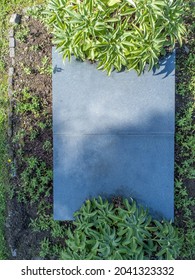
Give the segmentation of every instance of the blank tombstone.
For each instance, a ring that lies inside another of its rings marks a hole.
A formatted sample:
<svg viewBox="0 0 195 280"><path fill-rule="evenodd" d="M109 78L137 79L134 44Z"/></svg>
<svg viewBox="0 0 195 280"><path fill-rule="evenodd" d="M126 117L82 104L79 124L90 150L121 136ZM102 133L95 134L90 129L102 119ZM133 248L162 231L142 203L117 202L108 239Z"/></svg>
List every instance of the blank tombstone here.
<svg viewBox="0 0 195 280"><path fill-rule="evenodd" d="M78 210L86 200L100 196L110 199L114 196L131 197L147 208L155 218L174 219L174 134L175 112L175 52L160 61L160 68L138 76L135 71L125 72L114 72L108 77L106 73L96 69L96 65L88 62L81 62L73 57L71 61L63 63L61 54L60 56L53 47L52 55L53 59L53 135L54 147L53 151L54 159L54 220L72 220L74 212Z"/></svg>

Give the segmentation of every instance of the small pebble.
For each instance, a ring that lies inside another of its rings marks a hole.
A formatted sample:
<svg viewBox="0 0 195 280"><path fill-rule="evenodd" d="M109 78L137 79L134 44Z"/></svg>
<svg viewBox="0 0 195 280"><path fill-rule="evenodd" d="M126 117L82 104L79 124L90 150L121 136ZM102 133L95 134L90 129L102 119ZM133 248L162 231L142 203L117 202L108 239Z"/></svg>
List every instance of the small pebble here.
<svg viewBox="0 0 195 280"><path fill-rule="evenodd" d="M9 40L9 46L10 48L14 48L15 46L15 39L12 37L10 37Z"/></svg>
<svg viewBox="0 0 195 280"><path fill-rule="evenodd" d="M9 76L13 76L14 72L14 68L12 67L9 68L9 73L8 74Z"/></svg>
<svg viewBox="0 0 195 280"><path fill-rule="evenodd" d="M11 62L13 67L15 64L15 59L12 57Z"/></svg>
<svg viewBox="0 0 195 280"><path fill-rule="evenodd" d="M185 51L188 55L190 51L188 47L185 45L184 48Z"/></svg>
<svg viewBox="0 0 195 280"><path fill-rule="evenodd" d="M21 21L21 15L17 14L12 14L10 19L10 23L13 24L19 24Z"/></svg>
<svg viewBox="0 0 195 280"><path fill-rule="evenodd" d="M15 48L10 48L10 56L11 58L15 57Z"/></svg>
<svg viewBox="0 0 195 280"><path fill-rule="evenodd" d="M39 256L36 256L31 259L33 260L43 260L43 258Z"/></svg>
<svg viewBox="0 0 195 280"><path fill-rule="evenodd" d="M17 249L11 249L12 257L17 257Z"/></svg>
<svg viewBox="0 0 195 280"><path fill-rule="evenodd" d="M9 31L9 37L13 37L14 35L14 29L12 27Z"/></svg>
<svg viewBox="0 0 195 280"><path fill-rule="evenodd" d="M13 83L13 79L12 76L9 76L8 79L8 86L11 87L12 87Z"/></svg>
<svg viewBox="0 0 195 280"><path fill-rule="evenodd" d="M13 97L13 93L12 89L8 88L8 94L9 98L12 98Z"/></svg>

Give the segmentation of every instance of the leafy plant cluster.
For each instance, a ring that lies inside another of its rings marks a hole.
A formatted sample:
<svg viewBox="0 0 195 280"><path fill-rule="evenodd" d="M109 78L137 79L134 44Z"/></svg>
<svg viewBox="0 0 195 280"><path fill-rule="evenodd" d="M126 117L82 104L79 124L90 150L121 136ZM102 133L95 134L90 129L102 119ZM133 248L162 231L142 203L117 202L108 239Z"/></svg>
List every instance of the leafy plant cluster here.
<svg viewBox="0 0 195 280"><path fill-rule="evenodd" d="M51 259L60 259L61 253L65 246L64 241L66 237L66 233L68 226L67 222L54 221L53 216L53 209L52 204L48 202L46 198L42 199L41 199L38 205L37 210L37 216L35 219L31 219L31 221L29 225L33 232L39 232L43 233L44 232L46 233L44 238L43 239L40 244L40 251L39 253L42 258ZM72 224L70 221L70 225Z"/></svg>
<svg viewBox="0 0 195 280"><path fill-rule="evenodd" d="M23 43L26 42L27 38L27 35L28 37L30 31L28 27L24 25L19 25L15 26L15 39L19 41L20 43L23 42Z"/></svg>
<svg viewBox="0 0 195 280"><path fill-rule="evenodd" d="M44 56L41 61L41 66L38 67L38 70L40 74L46 74L51 75L52 73L52 64L51 66L48 62L49 58L46 56Z"/></svg>
<svg viewBox="0 0 195 280"><path fill-rule="evenodd" d="M22 63L20 63L21 68L27 76L28 75L35 73L40 73L41 75L45 74L46 75L51 75L52 73L52 65L50 65L49 61L48 63L49 58L46 56L44 56L41 60L41 65L38 66L37 69L33 69L32 67L26 66ZM31 50L32 52L32 47L37 47L37 46L32 45L34 46L31 46Z"/></svg>
<svg viewBox="0 0 195 280"><path fill-rule="evenodd" d="M8 254L7 250L7 246L5 238L5 225L6 219L5 221L6 209L6 191L9 187L8 173L7 162L8 158L8 154L6 138L7 137L5 128L6 126L7 117L6 113L7 107L7 94L6 90L7 88L2 84L0 84L0 156L0 208L0 260L7 258ZM0 80L1 82L1 78L0 76Z"/></svg>
<svg viewBox="0 0 195 280"><path fill-rule="evenodd" d="M66 260L76 259L80 260L84 259L95 260L122 260L155 259L175 259L178 255L183 241L178 236L177 230L168 222L163 221L162 223L152 219L147 210L137 206L133 199L130 204L127 199L123 199L123 206L117 208L111 203L99 197L98 199L88 200L75 215L76 219L74 223L76 227L75 231L68 230L67 234L68 238L66 241L67 248L62 253L62 259L68 259Z"/></svg>
<svg viewBox="0 0 195 280"><path fill-rule="evenodd" d="M16 112L19 114L26 114L30 113L34 115L34 116L38 116L39 115L40 107L40 98L37 96L32 94L27 87L26 87L21 90L20 94L16 93L14 95L16 101L17 99L16 106Z"/></svg>
<svg viewBox="0 0 195 280"><path fill-rule="evenodd" d="M195 127L194 119L195 111L195 103L193 102L188 102L183 110L176 117L178 133L177 132L176 139L177 141L180 145L181 150L182 148L182 154L183 158L182 162L177 163L176 166L176 170L180 175L189 179L195 179L195 170L194 166L195 162L195 139L194 135Z"/></svg>
<svg viewBox="0 0 195 280"><path fill-rule="evenodd" d="M193 187L195 183L195 138L194 134L195 128L194 118L195 114L195 57L194 53L195 49L194 33L195 29L195 8L192 1L187 1L187 3L184 12L184 17L187 27L188 32L187 37L187 46L189 50L189 54L181 50L177 57L177 71L176 71L178 83L176 85L176 91L179 97L180 102L176 117L176 156L175 173L176 177L175 184L175 207L176 213L175 222L180 229L180 234L184 237L184 241L180 255L180 258L185 259L195 259L195 234L194 230L195 226L195 216L194 212L195 202L194 189Z"/></svg>
<svg viewBox="0 0 195 280"><path fill-rule="evenodd" d="M18 200L24 202L28 202L32 203L37 202L45 197L49 197L51 192L51 188L52 172L51 170L47 169L45 162L39 160L35 157L30 157L26 159L26 167L22 173L21 174L21 187L19 191L18 192Z"/></svg>
<svg viewBox="0 0 195 280"><path fill-rule="evenodd" d="M114 68L119 71L125 66L128 70L134 69L140 74L148 63L149 65L149 70L158 63L159 56L166 53L165 48L173 49L175 45L176 39L181 44L185 29L182 23L182 17L183 7L182 0L86 0L81 1L73 0L50 0L47 8L48 24L52 30L57 48L63 55L64 60L68 57L70 60L72 54L82 60L98 61L98 69L106 70L109 76Z"/></svg>

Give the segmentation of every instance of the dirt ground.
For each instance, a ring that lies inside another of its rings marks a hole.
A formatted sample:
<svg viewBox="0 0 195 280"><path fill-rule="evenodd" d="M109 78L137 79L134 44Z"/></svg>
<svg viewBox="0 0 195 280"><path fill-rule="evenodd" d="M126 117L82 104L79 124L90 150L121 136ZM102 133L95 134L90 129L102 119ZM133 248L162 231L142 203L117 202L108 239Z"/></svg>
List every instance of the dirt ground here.
<svg viewBox="0 0 195 280"><path fill-rule="evenodd" d="M25 164L23 158L34 156L46 163L48 169L52 169L52 149L45 151L43 148L43 143L49 140L52 144L52 76L46 73L40 75L39 67L44 56L48 58L47 64L51 66L51 51L52 47L51 38L47 31L41 23L29 17L23 17L22 25L24 24L25 28L29 30L27 36L21 39L22 41L16 40L15 74L14 77L14 92L16 93L15 103L23 101L18 99L17 95L22 89L27 88L32 95L39 97L39 116L33 117L31 113L23 115L15 113L13 119L13 135L16 135L21 129L25 131L25 135L17 141L12 141L11 146L16 158L17 167L16 176L11 180L14 187L13 194L13 198L8 199L7 209L6 232L8 243L10 247L13 259L34 259L39 258L40 242L43 238L48 236L48 232L33 232L29 225L31 220L36 218L37 212L37 205L29 202L28 204L17 202L16 193L20 186L19 178L21 173L25 168ZM31 140L32 134L32 129L37 132L35 139ZM47 123L43 130L37 125L40 123ZM48 203L52 203L52 193L48 199ZM31 73L27 72L24 68L29 69ZM22 155L18 152L22 150Z"/></svg>

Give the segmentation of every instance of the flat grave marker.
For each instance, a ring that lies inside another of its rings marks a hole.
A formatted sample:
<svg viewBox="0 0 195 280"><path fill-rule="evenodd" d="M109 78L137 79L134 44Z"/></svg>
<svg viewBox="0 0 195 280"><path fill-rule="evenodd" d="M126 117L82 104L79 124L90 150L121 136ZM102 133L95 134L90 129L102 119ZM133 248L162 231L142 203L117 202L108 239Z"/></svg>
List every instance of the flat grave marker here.
<svg viewBox="0 0 195 280"><path fill-rule="evenodd" d="M119 195L128 198L132 197L139 203L149 208L152 215L156 217L170 219L174 219L174 134L175 112L175 53L171 54L160 62L160 68L143 74L138 77L135 71L125 72L113 72L109 78L105 72L97 71L96 66L86 62L80 62L73 57L71 63L67 61L63 64L62 58L53 47L53 103L54 179L54 220L72 220L74 212L79 209L85 200L101 195L106 198Z"/></svg>

